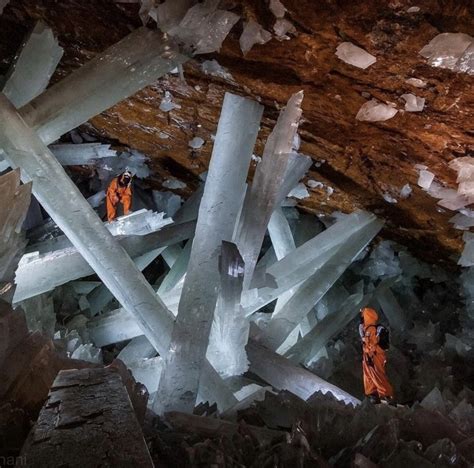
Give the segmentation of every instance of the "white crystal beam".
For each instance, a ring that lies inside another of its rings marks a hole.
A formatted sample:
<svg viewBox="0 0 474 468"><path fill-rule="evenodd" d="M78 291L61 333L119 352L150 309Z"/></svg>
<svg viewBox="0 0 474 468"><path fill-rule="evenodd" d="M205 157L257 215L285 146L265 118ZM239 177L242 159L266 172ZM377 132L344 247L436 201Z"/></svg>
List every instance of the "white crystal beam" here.
<svg viewBox="0 0 474 468"><path fill-rule="evenodd" d="M52 30L40 21L35 26L27 39L22 45L7 75L2 91L12 103L15 107L20 108L42 93L46 88L63 54L63 49L59 46L57 41L53 34Z"/></svg>
<svg viewBox="0 0 474 468"><path fill-rule="evenodd" d="M290 333L299 325L314 306L334 284L359 254L382 228L383 222L374 220L352 236L338 249L319 270L298 287L297 291L280 310L274 314L263 334L262 343L270 349L278 350Z"/></svg>
<svg viewBox="0 0 474 468"><path fill-rule="evenodd" d="M20 113L30 127L35 130L44 143L50 144L64 134L145 87L190 58L181 54L177 46L159 32L142 27L133 32L117 43L53 86L21 109Z"/></svg>
<svg viewBox="0 0 474 468"><path fill-rule="evenodd" d="M235 236L235 240L244 259L246 271L244 281L244 288L247 289L250 284L270 218L279 201L280 190L284 180L289 163L289 157L292 152L293 144L302 112L301 105L303 98L302 90L291 97L284 111L282 111L276 124L266 143L262 161L258 164L252 184L246 195L237 231Z"/></svg>
<svg viewBox="0 0 474 468"><path fill-rule="evenodd" d="M218 262L219 251L223 240L231 240L236 220L246 185L246 179L250 162L259 128L263 107L257 103L244 98L227 93L225 96L208 173L200 206L198 219L189 264L179 305L179 310L172 337L170 351L167 356L159 387L160 398L155 401L154 409L158 413L171 410L191 412L196 401L200 375L205 358L211 326L217 299L219 279Z"/></svg>
<svg viewBox="0 0 474 468"><path fill-rule="evenodd" d="M116 241L84 198L79 190L69 178L54 156L42 142L36 133L29 128L3 93L0 97L0 146L12 167L20 167L22 180L26 182L32 181L34 195L110 290L123 306L135 316L140 327L158 351L165 354L168 344L162 338L169 325L167 318L171 314L153 290L126 252Z"/></svg>
<svg viewBox="0 0 474 468"><path fill-rule="evenodd" d="M65 246L61 244L55 248L47 245L39 245L37 249L25 254L20 261L16 274L15 280L17 287L15 292L14 303L51 290L58 286L77 279L94 274L94 270L87 262L76 248L67 242ZM120 239L119 242L131 258L136 259L152 250L165 247L193 237L195 222L189 222L182 225L174 225L168 226L157 232L142 236L130 236Z"/></svg>
<svg viewBox="0 0 474 468"><path fill-rule="evenodd" d="M335 398L344 402L355 406L361 403L360 401L348 393L324 380L312 373L292 363L284 357L277 354L258 344L251 340L247 346L247 351L250 363L249 370L279 390L288 390L306 401L314 392L331 393Z"/></svg>
<svg viewBox="0 0 474 468"><path fill-rule="evenodd" d="M256 271L255 278L266 278L262 284L255 283L251 286L257 288L256 293L249 292L251 299L245 303L246 316L250 315L279 297L284 292L306 280L327 262L341 244L366 225L374 222L375 216L365 212L356 212L347 216L299 247L290 255L268 267L264 267L262 272Z"/></svg>

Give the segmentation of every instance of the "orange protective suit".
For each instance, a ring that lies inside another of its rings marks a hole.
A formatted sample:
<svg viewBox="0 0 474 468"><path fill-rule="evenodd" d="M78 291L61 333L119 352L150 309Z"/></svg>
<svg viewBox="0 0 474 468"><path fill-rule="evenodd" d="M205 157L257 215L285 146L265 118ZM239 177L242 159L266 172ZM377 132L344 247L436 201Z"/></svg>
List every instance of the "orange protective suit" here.
<svg viewBox="0 0 474 468"><path fill-rule="evenodd" d="M119 183L119 181L123 175L113 179L109 185L107 192L106 202L107 212L107 217L109 222L114 220L116 218L117 210L117 205L122 202L124 215L127 215L130 211L132 200L132 194L131 183L123 186Z"/></svg>
<svg viewBox="0 0 474 468"><path fill-rule="evenodd" d="M362 311L363 322L360 326L360 333L363 344L363 372L364 388L366 396L373 395L377 395L382 398L384 397L393 398L393 389L387 378L385 370L386 360L386 356L385 352L379 345L379 339L377 331L378 314L373 308L364 308Z"/></svg>

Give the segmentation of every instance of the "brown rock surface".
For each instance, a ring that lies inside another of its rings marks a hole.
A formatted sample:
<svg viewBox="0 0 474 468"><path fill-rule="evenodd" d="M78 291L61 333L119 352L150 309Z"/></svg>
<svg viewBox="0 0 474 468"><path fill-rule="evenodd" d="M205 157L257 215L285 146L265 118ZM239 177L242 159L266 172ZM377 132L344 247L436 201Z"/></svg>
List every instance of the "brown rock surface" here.
<svg viewBox="0 0 474 468"><path fill-rule="evenodd" d="M263 46L256 46L243 58L238 43L242 22L235 27L219 54L189 62L185 69L186 84L172 75L94 118L89 124L102 136L150 155L154 172L148 183L159 190L163 180L171 176L184 180L189 187L180 193L187 196L198 184L198 175L206 170L212 148L211 136L215 131L224 92L229 91L258 98L266 107L262 128L255 153L261 154L264 142L280 108L293 92L303 89L305 93L301 151L322 164L314 165L307 176L334 187L334 193L328 197L325 189L311 189L311 197L299 202L300 209L315 213L348 212L358 208L365 208L388 220L382 236L404 243L418 256L434 260L449 260L462 250L461 232L454 230L448 222L453 213L439 208L436 200L417 187L417 173L413 164L426 164L436 175L438 180L455 189L455 173L446 165L453 157L473 155L474 137L472 106L474 102L473 76L430 67L417 52L440 32L474 32L474 4L469 0L405 0L352 2L331 0L281 0L288 10L286 17L296 26L297 34L288 41L272 40ZM74 0L56 1L12 0L0 20L0 72L5 71L24 35L36 19L43 19L53 28L66 51L53 81L58 80L139 25L137 5L118 5L105 0ZM399 96L410 92L427 100L422 113L400 112L387 122L372 123L355 121L355 116L361 105L371 98L394 103L402 110L405 102ZM377 57L377 62L365 71L339 61L333 52L342 41L351 41ZM270 31L275 20L265 0L232 2L235 11L245 18L253 17ZM206 58L216 58L234 77L236 84L204 74L198 63ZM160 111L159 106L165 89L170 91L181 108L167 114ZM187 142L195 136L203 137L205 144L199 151L190 149ZM418 89L404 82L412 76L428 82L427 88ZM410 198L402 201L397 193L408 182L414 190ZM387 192L399 201L390 205L382 197ZM407 9L414 5L421 7L419 13L408 13ZM160 131L170 136L166 139L160 138Z"/></svg>

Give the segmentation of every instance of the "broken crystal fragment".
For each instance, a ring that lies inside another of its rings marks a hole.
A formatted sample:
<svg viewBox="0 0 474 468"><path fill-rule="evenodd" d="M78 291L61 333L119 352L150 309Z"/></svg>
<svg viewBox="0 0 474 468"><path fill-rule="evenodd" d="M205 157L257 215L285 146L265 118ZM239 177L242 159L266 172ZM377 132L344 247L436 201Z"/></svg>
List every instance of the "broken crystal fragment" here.
<svg viewBox="0 0 474 468"><path fill-rule="evenodd" d="M244 29L239 41L241 49L245 56L252 48L256 44L264 44L271 40L272 36L270 32L266 31L262 26L255 21L251 19L245 24Z"/></svg>
<svg viewBox="0 0 474 468"><path fill-rule="evenodd" d="M376 62L376 57L370 54L363 49L349 42L343 42L337 47L336 52L336 56L341 60L349 64L359 68L365 69L367 68Z"/></svg>
<svg viewBox="0 0 474 468"><path fill-rule="evenodd" d="M412 191L412 189L410 185L409 184L405 184L400 191L400 196L402 199L406 199L407 198L411 195Z"/></svg>
<svg viewBox="0 0 474 468"><path fill-rule="evenodd" d="M418 97L413 94L404 94L401 96L405 101L405 110L409 112L420 112L423 110L425 103L425 99L423 98Z"/></svg>
<svg viewBox="0 0 474 468"><path fill-rule="evenodd" d="M405 80L406 83L418 88L422 88L426 87L427 83L423 80L416 78L410 78Z"/></svg>
<svg viewBox="0 0 474 468"><path fill-rule="evenodd" d="M150 11L150 15L157 23L159 27L163 32L167 32L174 27L178 25L189 9L195 3L195 0L165 0Z"/></svg>
<svg viewBox="0 0 474 468"><path fill-rule="evenodd" d="M380 102L374 99L372 99L361 106L355 118L360 121L367 121L371 122L384 121L388 120L394 117L398 113L397 109L389 105Z"/></svg>
<svg viewBox="0 0 474 468"><path fill-rule="evenodd" d="M19 51L11 68L7 74L5 84L2 91L12 103L15 107L20 108L42 93L46 88L63 54L63 50L59 45L50 28L40 21L35 26L28 38Z"/></svg>
<svg viewBox="0 0 474 468"><path fill-rule="evenodd" d="M193 139L188 142L188 146L193 149L199 149L203 146L205 141L202 138L198 137L194 137Z"/></svg>
<svg viewBox="0 0 474 468"><path fill-rule="evenodd" d="M269 7L270 11L273 13L276 18L282 18L284 17L287 10L280 0L270 0Z"/></svg>
<svg viewBox="0 0 474 468"><path fill-rule="evenodd" d="M164 97L163 98L160 104L159 109L164 112L169 112L172 110L176 109L180 109L182 107L178 104L177 104L172 101L173 97L171 93L169 91L165 91Z"/></svg>
<svg viewBox="0 0 474 468"><path fill-rule="evenodd" d="M176 179L167 179L162 183L163 187L170 189L177 190L186 188L188 186L185 183Z"/></svg>
<svg viewBox="0 0 474 468"><path fill-rule="evenodd" d="M390 193L386 192L384 192L383 195L382 195L385 201L391 204L396 204L397 202L397 201Z"/></svg>
<svg viewBox="0 0 474 468"><path fill-rule="evenodd" d="M246 180L251 157L256 140L263 108L257 103L241 97L226 93L220 117L209 169L199 210L199 215L188 268L179 305L178 315L172 333L170 352L166 357L158 391L161 397L155 400L154 408L159 414L166 410L181 408L191 412L195 404L201 373L203 369L210 331L218 294L217 285L219 280L218 257L222 241L231 239L246 187Z"/></svg>
<svg viewBox="0 0 474 468"><path fill-rule="evenodd" d="M414 6L407 9L408 14L409 13L416 13L420 11L420 7L416 6Z"/></svg>
<svg viewBox="0 0 474 468"><path fill-rule="evenodd" d="M71 355L71 359L75 359L80 360L91 362L91 363L102 364L102 350L96 347L92 344L80 344Z"/></svg>
<svg viewBox="0 0 474 468"><path fill-rule="evenodd" d="M312 189L323 188L324 186L323 182L317 181L310 179L307 183L308 187L309 187Z"/></svg>
<svg viewBox="0 0 474 468"><path fill-rule="evenodd" d="M184 17L178 25L168 30L169 34L176 37L180 42L184 43L187 48L195 54L206 54L218 51L231 29L239 19L239 16L231 12L218 9L220 0L205 0L193 6L187 11Z"/></svg>
<svg viewBox="0 0 474 468"><path fill-rule="evenodd" d="M422 188L426 190L429 190L432 183L434 179L435 175L429 171L425 170L421 170L419 174L418 185Z"/></svg>
<svg viewBox="0 0 474 468"><path fill-rule="evenodd" d="M310 195L306 187L302 182L295 187L288 193L288 197L293 197L299 199L303 199L309 197Z"/></svg>
<svg viewBox="0 0 474 468"><path fill-rule="evenodd" d="M206 75L210 75L222 78L229 81L235 81L232 75L214 59L212 60L208 60L204 61L201 65L201 69Z"/></svg>
<svg viewBox="0 0 474 468"><path fill-rule="evenodd" d="M171 192L160 192L153 190L152 194L155 205L158 212L164 212L169 217L173 217L180 208L182 204L182 198L178 195Z"/></svg>
<svg viewBox="0 0 474 468"><path fill-rule="evenodd" d="M273 29L277 37L281 39L289 39L287 35L288 33L292 34L296 34L296 29L294 25L289 21L285 19L277 19L273 27Z"/></svg>
<svg viewBox="0 0 474 468"><path fill-rule="evenodd" d="M419 53L428 60L428 62L431 66L455 70L459 60L464 60L463 57L464 53L472 46L474 39L467 34L461 33L442 33L434 37L426 46L421 49Z"/></svg>
<svg viewBox="0 0 474 468"><path fill-rule="evenodd" d="M467 73L470 75L474 75L474 38L471 44L464 52L462 56L458 60L454 69L456 71Z"/></svg>
<svg viewBox="0 0 474 468"><path fill-rule="evenodd" d="M467 197L474 196L474 158L468 156L454 159L449 163L449 167L455 170L458 174L457 181L459 184L458 189L458 193Z"/></svg>

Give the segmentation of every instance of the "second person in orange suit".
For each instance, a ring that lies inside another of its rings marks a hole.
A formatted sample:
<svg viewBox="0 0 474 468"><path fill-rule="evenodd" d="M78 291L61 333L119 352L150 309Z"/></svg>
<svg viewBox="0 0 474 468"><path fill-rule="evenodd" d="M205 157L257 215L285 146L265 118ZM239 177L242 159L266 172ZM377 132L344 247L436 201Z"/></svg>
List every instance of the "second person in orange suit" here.
<svg viewBox="0 0 474 468"><path fill-rule="evenodd" d="M374 309L366 307L361 310L362 318L362 322L359 327L359 330L362 341L363 351L363 375L365 395L372 401L376 403L382 399L392 403L394 392L385 372L386 358L386 354L379 344L379 335L381 327L378 326L378 314Z"/></svg>
<svg viewBox="0 0 474 468"><path fill-rule="evenodd" d="M132 190L131 186L133 177L130 171L125 171L125 172L112 180L107 190L106 202L107 210L107 218L109 222L114 220L117 216L117 207L120 202L123 206L123 211L124 215L129 214L132 202Z"/></svg>

